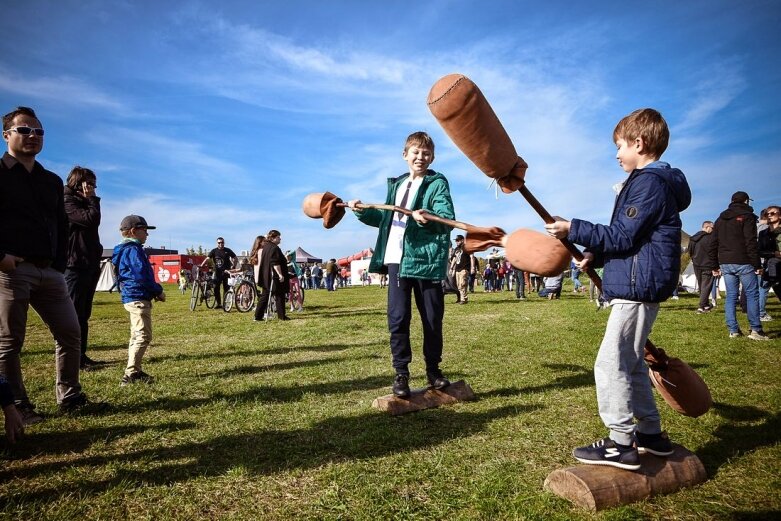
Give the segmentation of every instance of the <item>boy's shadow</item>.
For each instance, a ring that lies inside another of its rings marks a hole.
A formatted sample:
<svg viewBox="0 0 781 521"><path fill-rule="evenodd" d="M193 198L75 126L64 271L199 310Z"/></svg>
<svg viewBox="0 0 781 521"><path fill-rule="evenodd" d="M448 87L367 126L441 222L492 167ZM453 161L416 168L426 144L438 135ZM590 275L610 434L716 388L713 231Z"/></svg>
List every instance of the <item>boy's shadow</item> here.
<svg viewBox="0 0 781 521"><path fill-rule="evenodd" d="M781 413L771 414L754 406L736 406L722 403L714 402L713 407L714 412L728 421L716 428L713 434L719 439L708 443L697 451L709 477L714 477L717 472L725 463L734 458L762 447L776 445L781 439ZM755 422L751 424L743 424L739 422ZM757 420L765 420L761 423L756 424Z"/></svg>
<svg viewBox="0 0 781 521"><path fill-rule="evenodd" d="M541 405L512 405L481 412L464 412L449 408L436 409L398 417L372 412L353 417L331 417L306 428L288 430L266 430L258 432L234 434L181 444L171 447L142 448L108 456L90 456L75 461L46 463L28 468L16 469L12 472L15 478L27 479L42 474L59 472L66 468L112 465L141 461L153 461L160 464L122 469L120 475L99 481L87 476L64 485L60 484L28 493L21 492L15 499L21 502L53 502L64 496L98 494L121 484L165 485L213 476L222 476L236 467L242 467L252 474L263 475L292 470L317 468L332 463L380 458L393 454L419 450L471 436L481 432L494 420L540 409Z"/></svg>

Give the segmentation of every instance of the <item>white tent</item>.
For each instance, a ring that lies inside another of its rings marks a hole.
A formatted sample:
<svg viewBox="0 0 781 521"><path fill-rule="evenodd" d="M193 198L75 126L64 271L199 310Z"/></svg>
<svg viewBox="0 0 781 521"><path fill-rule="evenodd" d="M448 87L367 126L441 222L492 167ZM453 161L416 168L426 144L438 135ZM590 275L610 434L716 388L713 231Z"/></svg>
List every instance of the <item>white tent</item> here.
<svg viewBox="0 0 781 521"><path fill-rule="evenodd" d="M699 286L694 270L692 261L691 261L684 271L681 276L681 286L689 293L699 293ZM719 292L726 292L725 283L723 277L719 279Z"/></svg>
<svg viewBox="0 0 781 521"><path fill-rule="evenodd" d="M101 271L97 286L95 291L109 291L113 287L116 282L113 266L110 259L101 260Z"/></svg>
<svg viewBox="0 0 781 521"><path fill-rule="evenodd" d="M363 258L365 259L353 260L350 266L351 280L351 284L353 287L360 286L363 284L361 277L364 273L368 271L370 260L370 258ZM369 273L370 279L370 285L379 285L380 275L376 273Z"/></svg>

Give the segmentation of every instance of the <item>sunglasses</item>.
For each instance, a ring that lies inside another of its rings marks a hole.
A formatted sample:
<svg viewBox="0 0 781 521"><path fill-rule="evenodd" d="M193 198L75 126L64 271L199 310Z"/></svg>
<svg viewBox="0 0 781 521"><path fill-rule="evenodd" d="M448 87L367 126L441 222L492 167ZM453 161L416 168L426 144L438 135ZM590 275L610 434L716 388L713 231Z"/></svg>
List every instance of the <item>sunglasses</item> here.
<svg viewBox="0 0 781 521"><path fill-rule="evenodd" d="M775 211L769 211L771 212L767 212L768 217L770 215L779 215L779 212Z"/></svg>
<svg viewBox="0 0 781 521"><path fill-rule="evenodd" d="M13 127L7 130L10 131L14 131L21 135L27 135L34 134L38 136L44 136L44 132L45 132L43 128L33 128L25 126L16 126L18 127Z"/></svg>

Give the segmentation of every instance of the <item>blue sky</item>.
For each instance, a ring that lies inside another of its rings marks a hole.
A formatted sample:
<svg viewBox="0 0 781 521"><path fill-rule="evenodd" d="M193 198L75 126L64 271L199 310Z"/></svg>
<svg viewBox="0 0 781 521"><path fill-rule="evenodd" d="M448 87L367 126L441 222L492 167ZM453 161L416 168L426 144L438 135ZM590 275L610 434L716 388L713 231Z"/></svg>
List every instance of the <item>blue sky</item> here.
<svg viewBox="0 0 781 521"><path fill-rule="evenodd" d="M671 127L671 143L663 158L684 171L694 192L692 205L682 216L686 232L695 233L704 219L715 219L736 189L748 191L756 209L781 202L781 32L781 3L776 1L546 2L506 1L369 1L203 2L27 0L0 5L0 106L4 113L21 104L35 107L47 131L41 162L64 178L76 163L96 171L103 210L102 241L107 248L119 241L118 222L128 213L139 213L158 226L148 244L183 249L191 245L212 247L218 234L237 252L249 249L255 236L277 228L283 233L282 249L301 247L321 257L342 257L374 245L377 232L348 215L331 231L301 213L301 202L308 193L330 190L345 199L384 202L386 178L405 172L401 153L406 135L419 129L431 133L437 146L434 167L449 178L458 219L476 225L542 229L540 220L519 194L497 196L486 178L455 148L426 108L426 96L437 79L454 71L467 75L481 88L529 165L527 186L552 214L608 222L614 197L611 186L626 177L616 163L612 131L618 119L637 108L651 106L661 111Z"/></svg>

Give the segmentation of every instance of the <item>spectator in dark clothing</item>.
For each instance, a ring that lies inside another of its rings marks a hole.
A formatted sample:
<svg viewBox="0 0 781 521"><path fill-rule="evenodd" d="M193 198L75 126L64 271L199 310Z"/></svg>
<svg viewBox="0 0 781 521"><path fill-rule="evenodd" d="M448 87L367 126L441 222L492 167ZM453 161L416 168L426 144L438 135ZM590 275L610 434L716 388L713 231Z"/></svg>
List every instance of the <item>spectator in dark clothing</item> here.
<svg viewBox="0 0 781 521"><path fill-rule="evenodd" d="M215 282L214 288L216 303L215 308L218 309L222 307L221 294L221 289L226 294L228 290L228 283L229 275L226 271L231 269L237 265L238 261L236 254L229 248L225 247L225 240L221 237L217 237L217 247L211 250L206 259L202 262L201 267L204 267L210 259L213 263L214 269L213 278Z"/></svg>
<svg viewBox="0 0 781 521"><path fill-rule="evenodd" d="M712 271L718 267L710 264L709 251L710 244L713 238L713 221L704 221L702 225L702 229L690 238L687 250L692 261L696 279L699 288L700 298L698 307L696 311L699 314L710 312L712 308L709 300L713 285L713 276Z"/></svg>
<svg viewBox="0 0 781 521"><path fill-rule="evenodd" d="M746 192L740 191L733 194L728 209L721 213L714 225L713 238L709 250L709 263L717 268L712 271L714 276L723 275L727 291L725 310L725 318L730 338L736 338L742 336L736 317L736 307L739 297L741 283L746 290L748 320L751 328L748 338L754 340L769 340L763 331L759 315L758 275L762 275L762 267L758 251L757 236L757 217L749 205L750 199Z"/></svg>
<svg viewBox="0 0 781 521"><path fill-rule="evenodd" d="M265 320L270 298L274 299L277 315L280 320L291 320L286 316L285 295L289 286L289 279L287 269L287 261L279 246L281 242L281 233L276 230L270 230L266 236L266 240L263 245L260 260L259 279L258 284L262 289L259 302L255 312L255 321Z"/></svg>
<svg viewBox="0 0 781 521"><path fill-rule="evenodd" d="M8 381L13 393L14 402L27 426L44 420L35 409L26 392L21 367L21 352L24 342L28 311L31 305L50 330L55 339L56 399L62 413L104 409L106 404L91 404L82 391L79 376L81 346L79 322L72 302L68 295L63 273L67 265L66 251L68 222L64 207L62 179L46 169L35 159L43 148L44 130L34 111L26 107L19 107L3 117L3 138L7 144L7 151L0 161L0 372Z"/></svg>
<svg viewBox="0 0 781 521"><path fill-rule="evenodd" d="M100 264L103 248L100 242L98 231L101 219L100 198L96 196L96 176L92 170L77 165L71 170L64 188L64 205L68 220L67 267L64 276L78 318L81 334L81 351L80 368L85 371L99 368L102 364L93 360L87 356L89 321L91 315L93 299L100 274Z"/></svg>
<svg viewBox="0 0 781 521"><path fill-rule="evenodd" d="M0 407L2 407L5 418L5 430L7 439L14 444L24 432L24 424L21 416L14 404L14 398L12 390L10 386L4 377L0 374Z"/></svg>
<svg viewBox="0 0 781 521"><path fill-rule="evenodd" d="M778 272L781 268L781 207L777 206L771 206L766 209L767 221L767 227L759 233L758 240L758 248L760 257L763 259L763 275L762 284L765 288L765 297L767 294L767 289L772 287L777 298L781 299L781 273ZM773 319L766 313L760 316L760 321L769 321ZM760 306L762 311L764 307Z"/></svg>

